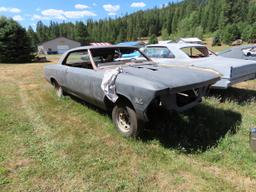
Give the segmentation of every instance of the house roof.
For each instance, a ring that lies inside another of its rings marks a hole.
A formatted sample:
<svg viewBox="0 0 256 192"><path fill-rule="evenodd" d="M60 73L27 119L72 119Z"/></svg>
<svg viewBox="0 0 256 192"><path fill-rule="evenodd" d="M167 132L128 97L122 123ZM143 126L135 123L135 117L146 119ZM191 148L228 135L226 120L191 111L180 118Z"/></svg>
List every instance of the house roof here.
<svg viewBox="0 0 256 192"><path fill-rule="evenodd" d="M64 37L58 37L53 39L43 42L38 45L41 46L46 43L57 40L63 38L68 40L71 41L75 42L80 44L80 42L74 40Z"/></svg>

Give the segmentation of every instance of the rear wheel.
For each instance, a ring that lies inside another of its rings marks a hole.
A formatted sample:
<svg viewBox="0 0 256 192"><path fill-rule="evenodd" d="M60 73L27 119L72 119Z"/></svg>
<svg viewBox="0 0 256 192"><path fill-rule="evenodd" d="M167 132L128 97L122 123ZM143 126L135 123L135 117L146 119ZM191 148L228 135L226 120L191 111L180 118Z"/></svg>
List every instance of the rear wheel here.
<svg viewBox="0 0 256 192"><path fill-rule="evenodd" d="M249 52L248 51L247 56L251 56L251 53Z"/></svg>
<svg viewBox="0 0 256 192"><path fill-rule="evenodd" d="M125 137L136 137L139 135L139 131L143 128L139 125L138 121L135 110L134 110L130 104L125 104L127 103L119 102L113 109L112 114L112 118L115 125L118 131Z"/></svg>

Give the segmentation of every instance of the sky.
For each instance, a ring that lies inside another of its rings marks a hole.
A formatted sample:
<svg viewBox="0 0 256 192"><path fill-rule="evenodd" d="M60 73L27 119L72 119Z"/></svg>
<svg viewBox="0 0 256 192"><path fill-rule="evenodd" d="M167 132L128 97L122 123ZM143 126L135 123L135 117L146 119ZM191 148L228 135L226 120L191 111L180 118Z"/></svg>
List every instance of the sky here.
<svg viewBox="0 0 256 192"><path fill-rule="evenodd" d="M96 20L110 17L114 18L120 16L140 10L150 9L156 6L161 7L169 2L175 2L178 0L112 0L0 0L0 16L5 16L10 17L17 21L26 28L30 25L34 28L39 20L43 21L46 24L48 24L50 20L61 22L65 21L66 22L84 21L90 18L91 19Z"/></svg>

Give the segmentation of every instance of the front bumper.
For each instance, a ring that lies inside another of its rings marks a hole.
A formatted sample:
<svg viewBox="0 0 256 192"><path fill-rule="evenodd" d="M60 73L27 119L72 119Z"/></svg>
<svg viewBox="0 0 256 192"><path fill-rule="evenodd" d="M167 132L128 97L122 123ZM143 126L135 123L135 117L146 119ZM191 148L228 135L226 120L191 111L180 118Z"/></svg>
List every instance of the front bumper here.
<svg viewBox="0 0 256 192"><path fill-rule="evenodd" d="M150 117L151 116L155 114L158 109L162 109L174 112L182 112L194 107L200 103L201 103L202 99L202 97L206 95L208 93L209 89L209 84L208 86L197 88L190 90L183 91L175 93L167 92L167 94L162 94L155 98L148 107L145 111L136 110L137 115L138 119L145 121L149 121Z"/></svg>
<svg viewBox="0 0 256 192"><path fill-rule="evenodd" d="M166 96L166 95L160 97L160 106L170 111L182 112L187 110L197 105L202 101L202 97L206 95L209 89L209 87L200 87L202 88L198 88L190 90L180 92Z"/></svg>

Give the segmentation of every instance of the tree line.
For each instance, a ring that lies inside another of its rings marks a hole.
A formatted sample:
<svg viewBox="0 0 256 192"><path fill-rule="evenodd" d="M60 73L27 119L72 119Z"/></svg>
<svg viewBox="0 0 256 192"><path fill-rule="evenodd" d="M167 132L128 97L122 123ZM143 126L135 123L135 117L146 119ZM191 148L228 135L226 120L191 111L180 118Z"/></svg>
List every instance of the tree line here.
<svg viewBox="0 0 256 192"><path fill-rule="evenodd" d="M36 51L38 44L61 36L66 37L81 42L82 46L92 42L109 42L114 43L126 41L136 40L147 37L152 41L161 36L163 40L170 39L175 39L182 36L195 36L202 38L204 34L211 34L214 38L215 44L219 44L220 42L229 43L237 39L242 39L248 42L256 42L256 4L255 0L185 0L178 3L171 3L161 8L156 7L150 10L140 11L121 17L102 19L96 21L90 19L86 21L73 22L65 22L59 23L52 21L46 26L41 20L37 24L35 31L31 26L26 30L11 18L0 17L0 62L22 62L26 62L32 58L31 50Z"/></svg>
<svg viewBox="0 0 256 192"><path fill-rule="evenodd" d="M51 22L48 26L39 21L36 27L36 33L30 26L28 33L35 45L41 42L61 36L67 37L78 41L86 45L89 42L110 42L114 43L124 41L138 40L144 37L149 37L153 35L162 36L162 40L169 39L174 39L183 36L196 36L202 38L204 34L210 33L220 41L225 43L229 43L237 39L243 39L244 41L251 42L256 40L256 4L254 0L186 0L178 3L171 3L161 8L155 8L144 11L139 11L135 13L121 17L102 19L95 21L90 19L84 22L69 23L61 23Z"/></svg>

